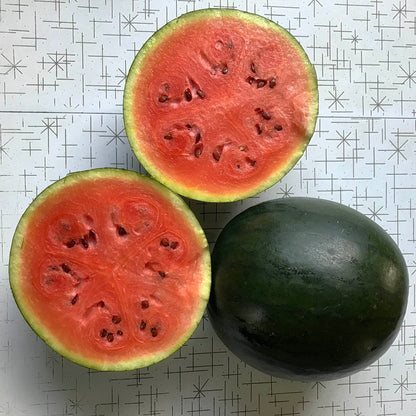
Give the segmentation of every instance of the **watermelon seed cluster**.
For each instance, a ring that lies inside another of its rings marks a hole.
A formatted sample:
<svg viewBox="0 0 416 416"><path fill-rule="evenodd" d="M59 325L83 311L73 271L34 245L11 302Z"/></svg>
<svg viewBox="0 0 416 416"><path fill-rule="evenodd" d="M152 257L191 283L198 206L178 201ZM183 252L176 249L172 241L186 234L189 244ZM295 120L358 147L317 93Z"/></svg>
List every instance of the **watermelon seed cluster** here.
<svg viewBox="0 0 416 416"><path fill-rule="evenodd" d="M205 93L198 85L194 80L188 79L191 88L188 87L184 90L183 97L173 97L168 95L170 88L168 83L163 84L163 92L159 95L158 100L161 103L166 103L169 101L177 102L184 101L188 102L192 101L192 100L195 95L202 99L206 98L205 97ZM228 67L223 67L222 72L224 74L228 73Z"/></svg>
<svg viewBox="0 0 416 416"><path fill-rule="evenodd" d="M174 250L178 247L179 243L176 241L174 241L170 242L169 239L165 238L162 238L160 241L160 245L161 245L165 247L169 247L173 250Z"/></svg>
<svg viewBox="0 0 416 416"><path fill-rule="evenodd" d="M79 238L72 238L65 243L66 247L71 248L72 248L77 245L81 244L85 249L89 248L90 243L91 244L95 244L96 242L96 235L92 229L90 229L87 234Z"/></svg>
<svg viewBox="0 0 416 416"><path fill-rule="evenodd" d="M247 82L251 85L255 84L257 89L258 88L262 88L266 86L268 81L270 88L274 88L277 84L277 80L274 76L272 77L268 80L260 78L256 78L252 75L249 75L246 79ZM256 74L256 67L253 61L250 65L250 69L253 74Z"/></svg>
<svg viewBox="0 0 416 416"><path fill-rule="evenodd" d="M123 331L119 329L116 332L115 330L111 331L107 328L102 328L99 333L100 337L105 339L111 343L115 341L115 335L121 336L123 335ZM179 243L176 241L171 241L167 238L163 237L160 241L160 245L167 248L174 250L178 247ZM139 304L141 309L144 310L148 309L150 307L150 303L148 299L142 299ZM120 315L112 315L111 320L112 324L117 325L121 323L122 319ZM153 338L159 335L159 331L157 327L153 325L150 329L150 334ZM146 320L141 320L138 326L141 331L144 331L148 326ZM68 265L62 263L61 268L67 273L71 273L71 270ZM121 235L126 235L127 233L124 228L125 227L118 226L118 233ZM104 308L105 304L103 300L101 300L94 305L99 308ZM158 271L158 275L162 278L166 277L166 272L162 271ZM78 293L71 302L73 305L78 299ZM121 232L120 230L125 230ZM151 265L146 265L149 267Z"/></svg>
<svg viewBox="0 0 416 416"><path fill-rule="evenodd" d="M151 327L150 332L150 333L152 337L156 337L158 334L158 329L155 327ZM143 320L142 320L139 326L140 330L143 331L145 330L147 326L147 322Z"/></svg>
<svg viewBox="0 0 416 416"><path fill-rule="evenodd" d="M113 342L115 338L114 333L105 328L103 328L100 332L99 334L101 338L106 338L109 343ZM117 315L113 315L111 319L111 322L116 325L120 324L122 319L121 320L121 316ZM96 304L98 307L102 308L106 305L105 304L102 300ZM123 335L123 331L119 329L116 331L116 335L122 336Z"/></svg>
<svg viewBox="0 0 416 416"><path fill-rule="evenodd" d="M105 329L102 329L100 332L100 337L105 338L106 338L109 343L113 342L115 338L113 332L109 332ZM117 330L116 334L121 336L124 333L120 330Z"/></svg>
<svg viewBox="0 0 416 416"><path fill-rule="evenodd" d="M264 120L268 121L272 119L272 115L261 107L257 107L254 111L261 116ZM263 126L259 123L256 123L255 126L257 134L260 135L264 132ZM276 124L272 127L274 131L280 131L284 128L279 124Z"/></svg>
<svg viewBox="0 0 416 416"><path fill-rule="evenodd" d="M59 266L51 266L50 268L53 272L53 274L57 273L63 272L65 277L69 277L72 281L73 286L76 287L81 284L82 278L77 275L66 263L63 263ZM56 277L53 275L52 276L48 275L44 282L48 286L54 285ZM70 304L75 305L78 301L80 294L76 293L71 299Z"/></svg>
<svg viewBox="0 0 416 416"><path fill-rule="evenodd" d="M152 326L150 329L150 333L152 337L156 337L158 334L158 330L156 326ZM148 309L150 305L148 300L142 300L140 304L142 309ZM147 322L145 320L141 320L139 327L140 330L143 331L145 330L147 326Z"/></svg>

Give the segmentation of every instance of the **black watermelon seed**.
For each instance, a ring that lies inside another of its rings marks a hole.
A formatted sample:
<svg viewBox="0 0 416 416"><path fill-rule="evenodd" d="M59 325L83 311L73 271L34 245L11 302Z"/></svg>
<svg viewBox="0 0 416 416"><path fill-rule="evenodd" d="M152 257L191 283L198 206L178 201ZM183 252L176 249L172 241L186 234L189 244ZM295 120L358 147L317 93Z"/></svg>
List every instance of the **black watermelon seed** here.
<svg viewBox="0 0 416 416"><path fill-rule="evenodd" d="M72 298L71 303L73 305L75 305L77 302L79 298L79 295L77 294Z"/></svg>
<svg viewBox="0 0 416 416"><path fill-rule="evenodd" d="M66 273L70 273L71 271L70 267L66 264L64 262L61 266L62 270Z"/></svg>
<svg viewBox="0 0 416 416"><path fill-rule="evenodd" d="M280 125L275 125L274 128L275 130L280 131L284 128Z"/></svg>
<svg viewBox="0 0 416 416"><path fill-rule="evenodd" d="M173 250L177 248L179 243L176 241L174 241L170 243L171 250L172 248Z"/></svg>
<svg viewBox="0 0 416 416"><path fill-rule="evenodd" d="M185 90L184 94L185 100L189 102L190 101L192 100L192 94L189 88Z"/></svg>
<svg viewBox="0 0 416 416"><path fill-rule="evenodd" d="M69 248L71 248L75 246L76 245L76 241L73 239L67 243L66 246Z"/></svg>
<svg viewBox="0 0 416 416"><path fill-rule="evenodd" d="M142 302L141 300L141 305L142 309L146 309L149 308L149 304L148 300L143 300Z"/></svg>
<svg viewBox="0 0 416 416"><path fill-rule="evenodd" d="M163 103L167 101L168 100L168 96L166 95L161 95L159 98L159 102Z"/></svg>
<svg viewBox="0 0 416 416"><path fill-rule="evenodd" d="M256 163L256 160L254 160L250 158L247 157L246 160L247 163L254 167Z"/></svg>
<svg viewBox="0 0 416 416"><path fill-rule="evenodd" d="M265 111L264 110L261 114L264 119L266 120L270 120L271 118L271 117L270 113L269 113Z"/></svg>
<svg viewBox="0 0 416 416"><path fill-rule="evenodd" d="M255 81L255 78L251 76L249 76L246 80L250 85L254 83L253 82Z"/></svg>
<svg viewBox="0 0 416 416"><path fill-rule="evenodd" d="M97 307L103 308L105 305L104 301L100 300L102 301L100 301L97 303Z"/></svg>
<svg viewBox="0 0 416 416"><path fill-rule="evenodd" d="M165 278L166 277L166 273L163 271L159 271L158 273L161 278Z"/></svg>
<svg viewBox="0 0 416 416"><path fill-rule="evenodd" d="M119 336L123 335L123 331L119 330L117 331L117 335L121 335Z"/></svg>
<svg viewBox="0 0 416 416"><path fill-rule="evenodd" d="M114 341L114 337L113 333L109 333L108 332L107 337L108 342L112 342Z"/></svg>
<svg viewBox="0 0 416 416"><path fill-rule="evenodd" d="M156 327L152 327L151 329L151 333L152 337L156 337L158 335L158 331Z"/></svg>
<svg viewBox="0 0 416 416"><path fill-rule="evenodd" d="M252 62L250 68L253 73L256 73L256 70L254 62L253 64Z"/></svg>
<svg viewBox="0 0 416 416"><path fill-rule="evenodd" d="M255 126L257 130L257 132L259 135L262 134L262 129L260 124L256 124Z"/></svg>
<svg viewBox="0 0 416 416"><path fill-rule="evenodd" d="M201 90L199 89L196 91L198 96L201 98L205 98L205 93Z"/></svg>
<svg viewBox="0 0 416 416"><path fill-rule="evenodd" d="M262 79L258 79L257 82L257 88L261 88L265 86L266 84L266 80Z"/></svg>
<svg viewBox="0 0 416 416"><path fill-rule="evenodd" d="M140 324L140 330L144 330L145 329L147 324L146 322L142 320Z"/></svg>
<svg viewBox="0 0 416 416"><path fill-rule="evenodd" d="M195 136L195 143L196 145L199 141L200 143L201 137L201 136L200 132L197 132Z"/></svg>
<svg viewBox="0 0 416 416"><path fill-rule="evenodd" d="M100 336L104 338L105 337L107 336L107 331L106 329L102 329L100 332Z"/></svg>
<svg viewBox="0 0 416 416"><path fill-rule="evenodd" d="M83 236L81 239L81 242L84 248L88 248L89 247L88 243Z"/></svg>
<svg viewBox="0 0 416 416"><path fill-rule="evenodd" d="M166 238L162 238L160 242L161 245L165 247L168 247L169 245L169 240Z"/></svg>
<svg viewBox="0 0 416 416"><path fill-rule="evenodd" d="M88 240L95 243L96 241L96 234L91 230L89 230L88 236Z"/></svg>
<svg viewBox="0 0 416 416"><path fill-rule="evenodd" d="M119 324L121 321L121 317L117 315L114 315L112 318L112 322L115 324Z"/></svg>
<svg viewBox="0 0 416 416"><path fill-rule="evenodd" d="M227 66L225 65L222 70L222 74L224 74L224 75L228 73L229 70Z"/></svg>
<svg viewBox="0 0 416 416"><path fill-rule="evenodd" d="M124 227L120 226L118 228L118 234L121 236L123 236L127 234L127 232Z"/></svg>
<svg viewBox="0 0 416 416"><path fill-rule="evenodd" d="M276 85L276 78L272 77L274 78L271 78L269 82L269 86L270 88L274 88Z"/></svg>
<svg viewBox="0 0 416 416"><path fill-rule="evenodd" d="M173 138L172 134L168 133L170 134L166 134L163 138L166 140L172 140Z"/></svg>
<svg viewBox="0 0 416 416"><path fill-rule="evenodd" d="M194 152L194 156L197 158L199 158L201 156L202 152L202 146L199 146L195 148Z"/></svg>
<svg viewBox="0 0 416 416"><path fill-rule="evenodd" d="M220 152L217 150L215 150L212 154L214 159L217 161L219 161L221 156Z"/></svg>

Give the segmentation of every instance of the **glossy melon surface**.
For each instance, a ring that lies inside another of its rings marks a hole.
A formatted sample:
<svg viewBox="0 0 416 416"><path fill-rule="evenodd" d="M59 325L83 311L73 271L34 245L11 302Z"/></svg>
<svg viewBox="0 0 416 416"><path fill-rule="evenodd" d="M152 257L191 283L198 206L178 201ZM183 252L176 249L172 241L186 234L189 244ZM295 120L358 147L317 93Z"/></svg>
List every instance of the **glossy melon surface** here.
<svg viewBox="0 0 416 416"><path fill-rule="evenodd" d="M365 368L385 353L397 335L406 310L409 280L406 265L400 250L388 234L378 225L362 214L341 204L313 198L289 198L270 201L251 207L230 221L217 240L212 257L213 278L211 296L208 309L214 327L221 339L238 357L260 370L277 377L306 380L341 378Z"/></svg>

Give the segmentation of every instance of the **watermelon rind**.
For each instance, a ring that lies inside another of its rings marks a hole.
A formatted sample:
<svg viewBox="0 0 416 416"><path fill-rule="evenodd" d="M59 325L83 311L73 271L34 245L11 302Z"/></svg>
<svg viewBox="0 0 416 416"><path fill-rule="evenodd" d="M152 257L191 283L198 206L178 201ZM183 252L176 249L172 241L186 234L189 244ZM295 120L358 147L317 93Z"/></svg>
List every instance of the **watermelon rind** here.
<svg viewBox="0 0 416 416"><path fill-rule="evenodd" d="M101 371L124 371L147 367L168 357L180 348L191 336L199 324L206 309L210 293L211 277L211 264L209 246L203 230L194 214L182 198L151 178L135 172L117 168L100 168L90 170L71 173L46 188L36 197L23 214L16 228L11 246L9 266L9 280L12 293L18 307L23 316L34 332L54 350L69 360L85 367ZM122 180L132 180L140 183L144 181L174 205L177 211L176 215L183 216L193 229L202 248L201 259L201 280L198 307L195 311L194 316L189 316L190 325L188 331L170 347L160 353L145 357L136 357L118 362L97 360L75 353L62 344L58 338L43 325L27 302L19 284L25 277L21 272L21 267L25 260L21 254L25 242L24 237L28 229L33 215L37 214L43 203L47 204L48 200L55 197L56 192L63 189L72 184L84 181L87 187L89 182L101 178L118 178Z"/></svg>
<svg viewBox="0 0 416 416"><path fill-rule="evenodd" d="M319 107L318 84L316 72L305 51L298 41L285 29L273 21L256 14L235 9L203 9L189 12L169 22L152 35L145 43L137 54L130 68L126 81L123 102L123 111L125 130L131 147L139 161L149 174L163 184L177 193L192 199L209 202L228 202L245 199L255 195L271 187L281 179L292 169L302 156L308 145L315 130ZM307 126L304 137L296 152L289 155L286 163L256 187L248 190L231 189L225 194L215 194L200 187L189 187L177 181L165 171L151 162L147 157L140 139L144 134L144 128L137 123L134 118L134 85L141 76L146 76L146 65L145 60L160 43L173 32L180 30L188 24L197 21L216 17L221 18L228 17L239 19L242 25L256 25L278 33L288 39L308 70L309 77L310 101L309 107L310 111Z"/></svg>

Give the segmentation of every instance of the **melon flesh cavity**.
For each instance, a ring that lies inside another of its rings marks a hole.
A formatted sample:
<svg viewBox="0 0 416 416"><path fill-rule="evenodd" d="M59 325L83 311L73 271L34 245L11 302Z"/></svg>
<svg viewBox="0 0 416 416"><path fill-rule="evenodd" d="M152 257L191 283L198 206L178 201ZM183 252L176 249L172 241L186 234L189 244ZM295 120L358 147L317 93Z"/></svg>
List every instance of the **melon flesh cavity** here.
<svg viewBox="0 0 416 416"><path fill-rule="evenodd" d="M13 292L18 305L28 322L43 339L64 356L82 365L103 370L122 370L146 366L167 357L187 340L202 317L209 294L210 282L210 264L208 246L202 230L191 212L181 199L154 181L132 172L110 169L73 174L49 187L31 205L20 221L13 242L10 267L10 279Z"/></svg>
<svg viewBox="0 0 416 416"><path fill-rule="evenodd" d="M279 180L300 158L313 132L317 114L317 89L315 72L302 48L292 36L281 27L262 17L234 10L211 10L188 13L168 24L153 36L140 51L132 65L126 84L124 103L124 114L127 134L133 149L141 162L152 175L177 192L196 199L218 201L242 199L266 189Z"/></svg>

